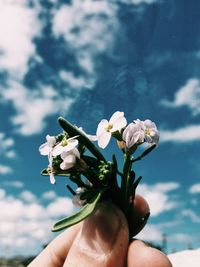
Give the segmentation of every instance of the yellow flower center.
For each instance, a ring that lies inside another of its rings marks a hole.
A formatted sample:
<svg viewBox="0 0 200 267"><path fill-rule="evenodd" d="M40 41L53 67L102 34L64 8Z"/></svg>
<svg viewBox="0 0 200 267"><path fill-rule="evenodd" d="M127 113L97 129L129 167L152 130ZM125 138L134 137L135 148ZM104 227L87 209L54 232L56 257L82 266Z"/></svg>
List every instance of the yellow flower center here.
<svg viewBox="0 0 200 267"><path fill-rule="evenodd" d="M47 172L50 176L51 172L53 174L55 174L55 170L53 169L54 168L49 166L47 169Z"/></svg>
<svg viewBox="0 0 200 267"><path fill-rule="evenodd" d="M65 138L63 139L61 144L63 145L61 146L67 146L68 144L68 140Z"/></svg>
<svg viewBox="0 0 200 267"><path fill-rule="evenodd" d="M150 129L148 128L146 129L145 130L145 135L149 135L150 137Z"/></svg>
<svg viewBox="0 0 200 267"><path fill-rule="evenodd" d="M108 124L106 128L105 128L108 133L113 127L113 125L112 124Z"/></svg>

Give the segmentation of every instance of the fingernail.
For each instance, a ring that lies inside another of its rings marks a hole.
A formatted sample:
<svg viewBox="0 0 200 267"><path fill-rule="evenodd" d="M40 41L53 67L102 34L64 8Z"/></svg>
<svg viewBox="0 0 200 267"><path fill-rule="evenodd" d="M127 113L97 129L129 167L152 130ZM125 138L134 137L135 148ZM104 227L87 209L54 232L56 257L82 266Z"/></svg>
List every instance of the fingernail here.
<svg viewBox="0 0 200 267"><path fill-rule="evenodd" d="M103 255L108 254L111 250L117 238L117 234L120 228L120 220L115 207L113 205L106 203L101 203L95 213L86 220L83 225L82 229L80 233L80 238L77 239L79 247L87 253L94 254Z"/></svg>

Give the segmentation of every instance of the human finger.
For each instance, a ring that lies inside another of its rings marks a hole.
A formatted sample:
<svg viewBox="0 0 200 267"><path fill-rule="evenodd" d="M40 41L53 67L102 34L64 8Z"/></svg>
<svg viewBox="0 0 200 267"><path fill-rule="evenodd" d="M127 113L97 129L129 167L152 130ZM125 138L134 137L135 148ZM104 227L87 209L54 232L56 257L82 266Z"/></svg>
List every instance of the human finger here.
<svg viewBox="0 0 200 267"><path fill-rule="evenodd" d="M139 240L134 240L130 245L128 249L127 262L127 267L172 267L171 263L165 254L158 250L149 246L148 246L143 242Z"/></svg>
<svg viewBox="0 0 200 267"><path fill-rule="evenodd" d="M101 203L93 215L86 219L82 225L80 230L71 247L63 267L107 267L123 267L126 261L126 256L128 247L129 237L127 222L122 212L111 203Z"/></svg>
<svg viewBox="0 0 200 267"><path fill-rule="evenodd" d="M63 266L63 264L67 256L69 250L72 244L74 239L78 232L82 224L78 224L66 230L58 236L29 264L28 267L59 267Z"/></svg>
<svg viewBox="0 0 200 267"><path fill-rule="evenodd" d="M129 224L131 236L132 237L139 233L144 227L145 226L150 215L150 208L146 200L141 196L137 194L136 195L134 200L134 204L131 208L130 216L129 221L130 219Z"/></svg>

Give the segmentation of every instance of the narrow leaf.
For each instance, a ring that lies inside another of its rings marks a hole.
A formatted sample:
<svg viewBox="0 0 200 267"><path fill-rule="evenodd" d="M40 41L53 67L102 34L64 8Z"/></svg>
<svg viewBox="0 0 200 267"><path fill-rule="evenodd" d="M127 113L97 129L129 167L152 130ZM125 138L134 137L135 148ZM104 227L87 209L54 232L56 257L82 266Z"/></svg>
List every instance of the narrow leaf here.
<svg viewBox="0 0 200 267"><path fill-rule="evenodd" d="M142 178L142 176L139 176L136 180L131 187L131 195L134 196L135 196L135 191L138 185Z"/></svg>
<svg viewBox="0 0 200 267"><path fill-rule="evenodd" d="M62 230L71 226L78 223L86 218L91 214L93 213L99 200L100 200L101 194L102 196L103 191L99 191L94 198L79 211L73 215L69 217L67 217L59 221L53 226L52 231L55 232Z"/></svg>
<svg viewBox="0 0 200 267"><path fill-rule="evenodd" d="M139 156L132 160L132 163L136 161L140 160L151 152L156 146L156 144L154 144L148 148Z"/></svg>
<svg viewBox="0 0 200 267"><path fill-rule="evenodd" d="M41 175L47 176L48 174L49 176L48 169L46 168L41 171Z"/></svg>
<svg viewBox="0 0 200 267"><path fill-rule="evenodd" d="M104 157L100 152L96 146L91 142L85 134L81 132L78 128L74 126L66 120L64 118L60 117L59 117L58 121L62 128L68 133L70 137L77 136L78 134L78 139L80 142L81 143L85 145L90 152L100 160L106 161Z"/></svg>
<svg viewBox="0 0 200 267"><path fill-rule="evenodd" d="M59 172L55 172L55 175L58 176L69 176L70 174L71 173L67 173L63 171L62 173L61 169ZM41 175L45 176L49 176L50 174L48 170L48 168L45 168L47 169L43 169L41 172Z"/></svg>

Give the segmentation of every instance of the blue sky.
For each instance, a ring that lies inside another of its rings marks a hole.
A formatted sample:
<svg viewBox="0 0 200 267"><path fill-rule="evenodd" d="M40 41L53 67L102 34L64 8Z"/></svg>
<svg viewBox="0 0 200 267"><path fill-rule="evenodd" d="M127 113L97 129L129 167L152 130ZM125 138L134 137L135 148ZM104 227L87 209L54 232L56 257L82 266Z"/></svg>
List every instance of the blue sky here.
<svg viewBox="0 0 200 267"><path fill-rule="evenodd" d="M67 180L59 178L55 186L51 185L48 179L41 176L39 171L47 165L47 159L39 155L38 148L44 141L47 134L55 135L61 131L56 118L61 115L77 125L82 127L89 133L94 134L98 123L102 118L109 118L116 110L123 111L129 123L135 119L150 119L156 122L161 134L160 146L148 157L136 165L137 174L144 176L138 190L150 203L151 217L147 226L140 234L141 238L161 244L163 232L168 235L168 251L185 249L189 246L200 247L199 227L200 221L200 165L199 160L200 138L200 37L199 33L200 27L199 14L200 2L196 0L187 1L169 0L116 0L108 1L74 0L70 1L48 0L2 0L0 4L0 164L0 254L8 256L19 254L26 255L36 253L41 249L42 243L48 242L55 235L50 232L51 225L59 218L72 213L74 209L65 186ZM120 162L120 155L116 146L112 143L103 153L109 159L114 151Z"/></svg>

